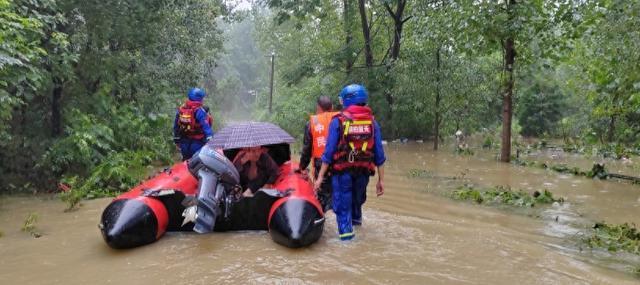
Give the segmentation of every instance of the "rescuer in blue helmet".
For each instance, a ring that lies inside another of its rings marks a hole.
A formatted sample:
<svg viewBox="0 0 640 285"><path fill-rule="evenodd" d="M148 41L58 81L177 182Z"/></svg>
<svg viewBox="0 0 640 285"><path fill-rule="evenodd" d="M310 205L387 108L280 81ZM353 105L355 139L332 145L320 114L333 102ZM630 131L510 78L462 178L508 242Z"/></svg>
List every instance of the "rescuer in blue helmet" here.
<svg viewBox="0 0 640 285"><path fill-rule="evenodd" d="M188 99L183 105L178 108L174 122L174 141L181 152L183 161L189 159L198 151L203 147L205 143L211 139L213 135L212 126L213 120L207 109L203 105L203 100L207 95L201 88L191 88L188 93Z"/></svg>
<svg viewBox="0 0 640 285"><path fill-rule="evenodd" d="M322 156L322 165L314 186L318 190L330 166L332 171L333 209L337 218L339 236L340 240L350 240L355 236L353 225L362 225L362 206L366 200L366 188L369 182L369 178L378 170L378 181L376 185L377 196L383 195L384 191L383 181L384 177L384 170L383 165L386 160L382 143L382 136L379 124L375 120L371 110L367 105L368 99L368 92L362 85L352 84L343 88L339 96L343 109L331 121L325 150Z"/></svg>

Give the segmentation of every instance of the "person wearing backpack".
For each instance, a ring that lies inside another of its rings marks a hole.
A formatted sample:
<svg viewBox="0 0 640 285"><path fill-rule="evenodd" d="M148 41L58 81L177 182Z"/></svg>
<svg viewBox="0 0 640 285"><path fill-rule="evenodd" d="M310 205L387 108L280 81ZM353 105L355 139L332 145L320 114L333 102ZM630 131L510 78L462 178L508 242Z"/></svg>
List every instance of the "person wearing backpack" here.
<svg viewBox="0 0 640 285"><path fill-rule="evenodd" d="M340 240L349 240L354 238L353 226L362 225L362 207L366 200L366 189L369 182L369 178L378 172L378 181L376 185L376 193L378 197L384 194L384 170L383 165L386 160L382 143L380 125L376 122L371 109L367 106L368 98L368 92L362 85L352 84L343 88L339 96L340 102L343 106L341 112L333 117L329 125L328 135L324 152L321 157L322 163L320 171L314 185L314 189L318 191L327 172L331 167L333 198L333 210L336 215Z"/></svg>
<svg viewBox="0 0 640 285"><path fill-rule="evenodd" d="M183 161L189 159L197 152L213 137L212 124L213 120L207 109L203 105L203 100L206 94L202 89L196 88L191 88L188 93L188 100L182 105L177 110L174 122L174 142L181 152Z"/></svg>

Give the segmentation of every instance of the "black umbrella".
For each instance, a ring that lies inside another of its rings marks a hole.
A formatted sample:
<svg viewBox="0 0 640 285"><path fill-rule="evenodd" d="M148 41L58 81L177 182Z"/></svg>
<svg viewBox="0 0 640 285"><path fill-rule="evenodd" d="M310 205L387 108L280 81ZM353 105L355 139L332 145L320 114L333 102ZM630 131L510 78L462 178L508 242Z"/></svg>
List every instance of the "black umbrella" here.
<svg viewBox="0 0 640 285"><path fill-rule="evenodd" d="M263 122L247 122L241 123L232 124L219 130L213 137L209 144L216 148L229 149L236 149L240 148L262 146L287 143L288 144L295 142L294 138L281 128L271 123Z"/></svg>
<svg viewBox="0 0 640 285"><path fill-rule="evenodd" d="M271 157L275 160L278 165L290 160L290 144L295 141L293 137L276 125L264 122L247 122L243 123L235 123L223 128L214 134L213 138L209 143L215 148L223 148L226 156L232 161L240 148L262 146L266 146Z"/></svg>

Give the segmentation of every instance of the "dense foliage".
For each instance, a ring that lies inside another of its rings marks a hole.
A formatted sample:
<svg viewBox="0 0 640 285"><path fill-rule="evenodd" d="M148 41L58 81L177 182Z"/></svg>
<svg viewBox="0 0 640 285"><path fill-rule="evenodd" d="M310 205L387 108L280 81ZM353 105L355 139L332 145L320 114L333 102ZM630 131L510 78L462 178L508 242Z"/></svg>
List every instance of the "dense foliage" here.
<svg viewBox="0 0 640 285"><path fill-rule="evenodd" d="M312 99L320 95L336 96L343 85L353 82L365 83L371 94L371 104L387 138L406 137L431 139L449 137L458 129L471 133L484 129L502 128L502 145L511 143L504 136L541 136L562 137L571 141L582 140L600 144L612 142L633 145L640 141L638 59L640 31L637 24L640 6L637 1L576 1L568 0L546 1L527 0L479 1L452 0L432 1L388 0L339 0L305 1L305 5L297 5L298 1L264 0L271 12L257 9L256 25L260 44L265 52L273 50L282 55L277 58L275 111L268 117L298 132L308 114L313 111ZM519 125L518 133L510 134L511 125Z"/></svg>
<svg viewBox="0 0 640 285"><path fill-rule="evenodd" d="M9 189L35 188L41 191L55 190L61 179L74 189L82 189L80 196L97 191L105 193L127 189L148 173L147 166L156 161L165 164L172 160L171 126L176 106L184 100L188 87L206 84L224 43L218 22L229 12L220 0L166 1L1 0L0 5L0 102L0 137L0 185Z"/></svg>
<svg viewBox="0 0 640 285"><path fill-rule="evenodd" d="M640 17L640 2L620 0L436 0L428 1L406 0L255 0L249 10L235 11L228 6L239 1L209 0L162 0L158 1L0 0L0 186L9 189L33 188L53 191L61 180L86 195L124 190L152 170L146 166L170 163L175 153L170 138L172 114L189 86L202 85L210 92L206 102L216 114L216 127L225 121L255 118L275 121L298 138L319 94L336 98L343 85L355 82L364 84L370 92L370 102L387 140L402 137L433 140L435 149L440 141L460 129L466 134L482 131L486 145L501 144L503 161L511 159L511 137L558 137L580 148L587 144L607 144L609 149L640 149ZM274 58L273 111L268 113L270 68Z"/></svg>

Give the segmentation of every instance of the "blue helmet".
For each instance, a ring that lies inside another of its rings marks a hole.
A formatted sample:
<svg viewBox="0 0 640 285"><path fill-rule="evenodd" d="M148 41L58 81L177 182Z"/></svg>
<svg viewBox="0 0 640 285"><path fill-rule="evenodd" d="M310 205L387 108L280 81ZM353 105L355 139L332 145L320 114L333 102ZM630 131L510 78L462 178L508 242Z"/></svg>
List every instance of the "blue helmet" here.
<svg viewBox="0 0 640 285"><path fill-rule="evenodd" d="M206 95L206 94L203 89L197 88L191 88L188 93L188 99L192 101L202 101Z"/></svg>
<svg viewBox="0 0 640 285"><path fill-rule="evenodd" d="M343 102L343 105L345 108L355 104L366 104L368 100L368 93L364 86L357 84L352 84L343 88L339 95Z"/></svg>

